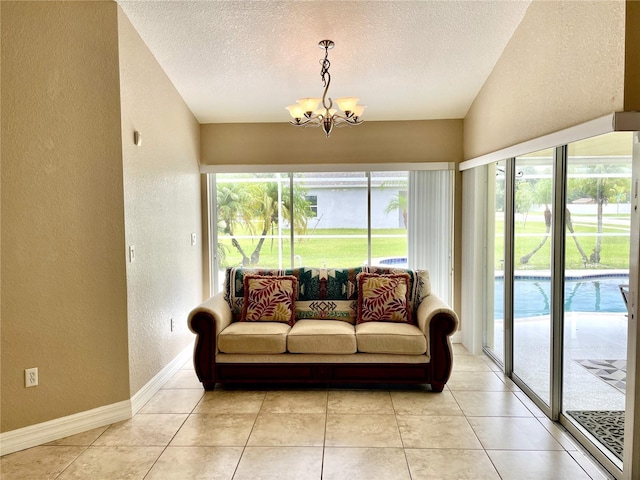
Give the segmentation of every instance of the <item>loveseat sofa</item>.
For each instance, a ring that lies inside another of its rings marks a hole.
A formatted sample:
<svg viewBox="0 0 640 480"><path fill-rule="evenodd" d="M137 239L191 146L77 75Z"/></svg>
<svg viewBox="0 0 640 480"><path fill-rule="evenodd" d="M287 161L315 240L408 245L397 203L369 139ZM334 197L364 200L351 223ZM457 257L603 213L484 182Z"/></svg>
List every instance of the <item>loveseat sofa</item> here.
<svg viewBox="0 0 640 480"><path fill-rule="evenodd" d="M381 383L430 384L432 390L440 393L449 378L452 367L451 335L456 331L459 323L456 313L432 292L427 271L365 266L353 268L321 268L269 269L227 268L225 275L224 292L218 293L191 311L188 320L189 328L197 335L194 352L194 365L197 376L207 390L213 389L216 383L236 384L241 383Z"/></svg>

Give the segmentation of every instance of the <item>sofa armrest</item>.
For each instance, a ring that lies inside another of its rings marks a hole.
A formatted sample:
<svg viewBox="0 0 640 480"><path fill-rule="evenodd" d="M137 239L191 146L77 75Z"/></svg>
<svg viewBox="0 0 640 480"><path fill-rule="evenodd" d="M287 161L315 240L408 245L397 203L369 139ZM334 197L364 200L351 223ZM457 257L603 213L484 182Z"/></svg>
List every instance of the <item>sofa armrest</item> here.
<svg viewBox="0 0 640 480"><path fill-rule="evenodd" d="M417 324L425 335L432 368L431 386L435 390L440 392L450 377L453 362L453 358L450 337L459 327L459 320L455 312L443 301L435 295L431 294L424 298L417 310Z"/></svg>
<svg viewBox="0 0 640 480"><path fill-rule="evenodd" d="M218 334L231 323L232 319L231 309L224 298L223 293L218 293L191 311L188 318L188 325L191 331L197 335L194 350L194 368L199 379L206 389L212 389L215 384L215 356L218 352L217 345Z"/></svg>

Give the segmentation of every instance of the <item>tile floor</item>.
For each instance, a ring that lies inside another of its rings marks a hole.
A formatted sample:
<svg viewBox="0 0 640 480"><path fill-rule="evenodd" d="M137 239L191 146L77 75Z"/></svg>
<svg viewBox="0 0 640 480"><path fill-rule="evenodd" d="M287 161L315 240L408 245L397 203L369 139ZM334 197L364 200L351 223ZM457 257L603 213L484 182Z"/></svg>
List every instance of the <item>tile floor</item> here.
<svg viewBox="0 0 640 480"><path fill-rule="evenodd" d="M1 459L0 476L3 480L56 479L127 480L256 479L393 480L500 479L571 480L611 478L591 460L562 428L547 419L486 357L469 355L460 345L455 345L454 373L443 393L432 393L420 387L359 389L333 388L233 390L221 389L204 393L190 365L185 365L132 419L5 456Z"/></svg>

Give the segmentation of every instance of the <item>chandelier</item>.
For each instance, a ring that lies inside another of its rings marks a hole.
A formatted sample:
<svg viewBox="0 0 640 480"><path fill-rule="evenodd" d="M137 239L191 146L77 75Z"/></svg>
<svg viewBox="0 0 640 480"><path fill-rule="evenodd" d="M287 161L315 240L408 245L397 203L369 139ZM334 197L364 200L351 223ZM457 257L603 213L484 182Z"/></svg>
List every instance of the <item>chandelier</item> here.
<svg viewBox="0 0 640 480"><path fill-rule="evenodd" d="M328 59L328 50L333 48L336 44L331 40L323 40L319 42L319 47L325 49L325 58L320 60L321 67L321 77L323 82L324 90L322 98L299 98L296 104L286 107L294 120L289 123L295 126L312 127L320 127L321 125L328 138L334 126L339 127L363 124L360 118L366 106L356 104L359 99L355 97L347 97L337 98L336 102L341 112L333 108L333 102L331 98L326 98L331 79L329 71L330 63ZM318 110L319 101L322 101L322 108Z"/></svg>

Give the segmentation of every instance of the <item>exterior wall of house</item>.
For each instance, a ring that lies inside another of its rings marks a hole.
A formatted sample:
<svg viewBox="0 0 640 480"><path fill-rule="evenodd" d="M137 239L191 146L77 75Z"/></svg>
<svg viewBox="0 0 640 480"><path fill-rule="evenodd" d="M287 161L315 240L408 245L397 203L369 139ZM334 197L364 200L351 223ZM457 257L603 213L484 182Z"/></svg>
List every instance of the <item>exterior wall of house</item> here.
<svg viewBox="0 0 640 480"><path fill-rule="evenodd" d="M317 196L317 216L309 220L309 225L315 228L354 228L367 229L367 191L365 178L365 184L359 188L352 186L340 188L309 188L307 196ZM398 193L398 189L388 188L372 187L371 200L372 218L372 229L404 228L401 213L397 210L385 214L385 209Z"/></svg>
<svg viewBox="0 0 640 480"><path fill-rule="evenodd" d="M199 124L124 13L118 7L118 22L123 152L125 228L126 246L135 245L135 261L127 263L128 336L131 395L136 393L193 341L193 335L188 329L186 320L191 309L202 301L202 229L200 202L199 143ZM133 142L133 130L141 132L142 143L137 147ZM191 233L196 233L196 246L191 245ZM176 324L171 332L171 318Z"/></svg>
<svg viewBox="0 0 640 480"><path fill-rule="evenodd" d="M1 431L5 432L129 399L129 384L124 214L116 3L105 2L0 2L2 39L1 58L1 131L2 153L1 176L1 288L2 344ZM24 388L24 369L39 367L39 387Z"/></svg>
<svg viewBox="0 0 640 480"><path fill-rule="evenodd" d="M610 0L583 2L534 0L464 119L464 158L469 159L573 126L625 108L625 0ZM637 65L638 49L636 45L634 57ZM636 80L639 66L634 66ZM627 64L634 64L627 58Z"/></svg>

